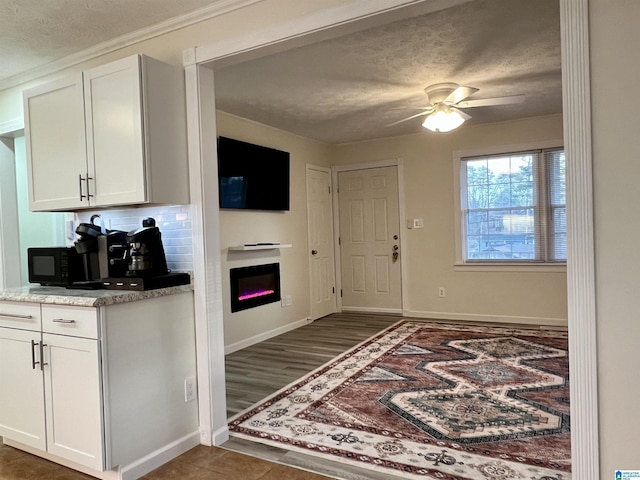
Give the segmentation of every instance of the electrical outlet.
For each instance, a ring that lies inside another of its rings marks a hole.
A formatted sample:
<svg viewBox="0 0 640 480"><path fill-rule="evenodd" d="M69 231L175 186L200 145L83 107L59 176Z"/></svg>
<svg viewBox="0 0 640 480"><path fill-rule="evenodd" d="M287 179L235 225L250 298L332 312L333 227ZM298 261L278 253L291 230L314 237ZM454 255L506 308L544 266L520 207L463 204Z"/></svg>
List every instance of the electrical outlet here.
<svg viewBox="0 0 640 480"><path fill-rule="evenodd" d="M445 298L446 296L446 292L444 287L439 287L438 292L438 296L441 298Z"/></svg>
<svg viewBox="0 0 640 480"><path fill-rule="evenodd" d="M285 298L286 307L287 306L292 306L292 297L291 295L287 295Z"/></svg>
<svg viewBox="0 0 640 480"><path fill-rule="evenodd" d="M197 392L196 385L196 381L195 377L189 377L184 380L184 389L185 403L195 400Z"/></svg>

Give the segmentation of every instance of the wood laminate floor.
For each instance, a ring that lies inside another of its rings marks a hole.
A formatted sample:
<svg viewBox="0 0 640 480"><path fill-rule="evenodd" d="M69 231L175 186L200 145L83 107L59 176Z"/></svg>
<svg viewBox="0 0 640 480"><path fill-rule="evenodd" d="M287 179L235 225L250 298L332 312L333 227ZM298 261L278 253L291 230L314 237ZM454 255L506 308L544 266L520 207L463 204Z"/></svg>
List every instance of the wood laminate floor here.
<svg viewBox="0 0 640 480"><path fill-rule="evenodd" d="M300 328L228 355L226 361L228 412L231 416L247 408L375 334L400 320L399 316L351 313L331 315ZM391 480L400 478L368 471L302 454L231 437L221 448L198 446L143 477L143 480L323 480L332 479L365 480ZM0 480L89 480L93 478L4 445L0 441Z"/></svg>
<svg viewBox="0 0 640 480"><path fill-rule="evenodd" d="M366 340L375 334L401 320L401 316L389 315L353 313L337 313L325 317L307 325L230 354L226 356L226 372L227 414L228 418L249 407L285 386L321 366L342 353Z"/></svg>

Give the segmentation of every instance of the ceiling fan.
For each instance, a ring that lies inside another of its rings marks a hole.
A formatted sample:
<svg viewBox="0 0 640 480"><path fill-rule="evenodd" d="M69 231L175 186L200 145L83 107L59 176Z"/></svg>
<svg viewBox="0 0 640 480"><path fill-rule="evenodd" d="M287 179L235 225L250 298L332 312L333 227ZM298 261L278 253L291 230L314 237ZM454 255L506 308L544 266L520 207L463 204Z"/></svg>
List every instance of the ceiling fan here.
<svg viewBox="0 0 640 480"><path fill-rule="evenodd" d="M459 85L455 83L438 83L424 88L430 105L421 107L425 109L419 113L389 124L391 126L425 115L423 127L435 132L448 132L458 127L465 121L472 117L461 110L465 108L514 104L523 103L525 95L516 95L473 100L466 99L480 90L477 88Z"/></svg>

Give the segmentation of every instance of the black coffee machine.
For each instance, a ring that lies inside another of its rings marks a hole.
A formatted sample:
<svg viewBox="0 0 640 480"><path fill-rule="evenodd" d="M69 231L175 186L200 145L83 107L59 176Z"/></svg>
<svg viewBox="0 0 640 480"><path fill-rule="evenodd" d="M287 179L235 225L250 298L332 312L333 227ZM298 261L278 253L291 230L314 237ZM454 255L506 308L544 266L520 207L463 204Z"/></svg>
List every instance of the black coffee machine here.
<svg viewBox="0 0 640 480"><path fill-rule="evenodd" d="M148 217L143 219L141 228L129 232L126 237L126 242L128 245L128 249L125 254L125 259L128 265L128 269L125 276L130 277L144 277L165 275L169 273L160 231L156 224L155 219Z"/></svg>
<svg viewBox="0 0 640 480"><path fill-rule="evenodd" d="M81 261L83 269L82 280L75 282L69 288L83 288L88 289L103 288L101 279L105 277L121 276L126 272L127 266L123 259L124 252L126 248L126 232L117 230L107 230L101 220L100 225L96 225L96 220L100 219L100 215L92 215L90 223L80 223L75 231L78 237L75 243L75 248Z"/></svg>
<svg viewBox="0 0 640 480"><path fill-rule="evenodd" d="M160 231L154 218L148 217L142 220L142 227L128 232L125 239L126 245L123 259L126 269L122 277L111 277L102 279L103 286L108 289L137 290L146 290L188 284L191 279L189 273L172 273L168 268Z"/></svg>

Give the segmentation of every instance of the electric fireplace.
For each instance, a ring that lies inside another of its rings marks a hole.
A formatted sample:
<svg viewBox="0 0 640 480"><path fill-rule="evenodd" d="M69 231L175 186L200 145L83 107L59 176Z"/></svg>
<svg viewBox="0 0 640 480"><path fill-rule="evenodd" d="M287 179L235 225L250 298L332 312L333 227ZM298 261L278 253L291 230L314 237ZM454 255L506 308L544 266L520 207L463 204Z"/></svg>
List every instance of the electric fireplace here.
<svg viewBox="0 0 640 480"><path fill-rule="evenodd" d="M235 312L279 301L281 300L280 280L279 263L268 264L237 268L231 268L230 273L231 301L231 311Z"/></svg>

